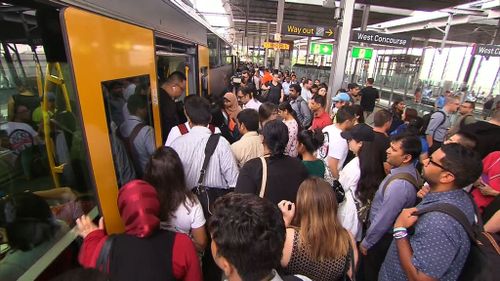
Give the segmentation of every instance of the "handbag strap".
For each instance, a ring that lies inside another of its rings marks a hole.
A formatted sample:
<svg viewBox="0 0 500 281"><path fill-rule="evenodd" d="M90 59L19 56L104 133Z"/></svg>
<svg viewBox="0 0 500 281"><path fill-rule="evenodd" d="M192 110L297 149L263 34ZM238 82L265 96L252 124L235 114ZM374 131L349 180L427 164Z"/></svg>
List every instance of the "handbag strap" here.
<svg viewBox="0 0 500 281"><path fill-rule="evenodd" d="M265 190L266 192L267 180L267 164L266 160L264 156L262 156L258 158L260 158L262 165L262 177L261 186L259 194L259 197L264 198Z"/></svg>
<svg viewBox="0 0 500 281"><path fill-rule="evenodd" d="M197 184L199 186L201 186L203 182L206 172L210 159L214 152L217 146L220 136L220 134L211 134L209 138L206 145L205 150L205 154L203 163L202 167L200 171L200 175Z"/></svg>
<svg viewBox="0 0 500 281"><path fill-rule="evenodd" d="M107 237L107 238L104 243L99 254L98 258L96 262L96 269L97 269L102 272L107 273L109 272L109 265L108 267L109 262L109 258L114 239L115 239L116 235L112 234Z"/></svg>

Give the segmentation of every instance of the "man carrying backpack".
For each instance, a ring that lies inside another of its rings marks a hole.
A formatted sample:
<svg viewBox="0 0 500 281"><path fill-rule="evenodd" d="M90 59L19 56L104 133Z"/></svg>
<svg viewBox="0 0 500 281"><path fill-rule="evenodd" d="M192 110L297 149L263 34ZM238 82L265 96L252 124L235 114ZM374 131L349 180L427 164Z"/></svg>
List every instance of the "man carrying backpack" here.
<svg viewBox="0 0 500 281"><path fill-rule="evenodd" d="M429 155L441 147L442 144L446 137L447 132L451 125L450 115L456 112L460 105L460 99L457 97L446 97L444 108L435 112L431 115L430 120L427 127L425 131L426 137L427 142L429 146Z"/></svg>
<svg viewBox="0 0 500 281"><path fill-rule="evenodd" d="M458 280L468 256L471 244L468 234L459 221L452 216L439 211L424 212L428 208L443 206L442 203L447 203L459 213L471 224L474 220L475 210L471 200L461 188L472 183L482 174L482 161L476 153L458 144L445 144L424 161L423 174L425 180L429 183L431 191L416 208L404 209L394 223L393 240L379 274L379 280ZM408 235L408 229L414 226L414 235ZM418 216L417 210L423 214Z"/></svg>
<svg viewBox="0 0 500 281"><path fill-rule="evenodd" d="M421 143L419 137L408 135L396 135L391 140L390 146L387 150L387 162L393 167L390 172L380 184L372 202L369 215L369 226L366 232L366 235L359 247L361 252L359 269L357 279L366 281L371 280L376 280L381 266L392 240L392 227L399 213L405 208L415 206L417 188L419 187L418 180L418 173L414 166L414 162L417 161L421 152Z"/></svg>

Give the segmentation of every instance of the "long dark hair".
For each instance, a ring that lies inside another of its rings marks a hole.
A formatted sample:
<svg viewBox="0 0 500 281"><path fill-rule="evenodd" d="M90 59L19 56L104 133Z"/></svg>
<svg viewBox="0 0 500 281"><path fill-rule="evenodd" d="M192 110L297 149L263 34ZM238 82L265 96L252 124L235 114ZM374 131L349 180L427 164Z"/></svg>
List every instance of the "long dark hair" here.
<svg viewBox="0 0 500 281"><path fill-rule="evenodd" d="M282 121L278 120L272 120L267 122L264 127L262 131L263 139L264 144L268 147L271 152L271 156L283 156L285 152L286 147L289 140L288 129L286 125Z"/></svg>
<svg viewBox="0 0 500 281"><path fill-rule="evenodd" d="M144 180L150 183L157 191L161 208L159 216L161 221L168 221L172 216L175 211L181 204L186 202L186 198L188 198L193 202L197 200L193 193L187 190L184 171L182 163L176 151L169 147L162 146L156 150L146 167L144 178ZM189 209L189 205L185 207Z"/></svg>
<svg viewBox="0 0 500 281"><path fill-rule="evenodd" d="M302 129L301 123L300 122L296 113L289 102L283 102L279 104L278 109L282 111L286 110L289 114L291 114L297 123L298 127L298 131L299 133Z"/></svg>
<svg viewBox="0 0 500 281"><path fill-rule="evenodd" d="M375 194L380 184L385 177L385 173L383 165L383 159L379 159L381 155L375 147L373 142L364 142L358 153L359 160L360 166L360 178L358 182L356 193L356 197L365 205L369 202L373 200Z"/></svg>

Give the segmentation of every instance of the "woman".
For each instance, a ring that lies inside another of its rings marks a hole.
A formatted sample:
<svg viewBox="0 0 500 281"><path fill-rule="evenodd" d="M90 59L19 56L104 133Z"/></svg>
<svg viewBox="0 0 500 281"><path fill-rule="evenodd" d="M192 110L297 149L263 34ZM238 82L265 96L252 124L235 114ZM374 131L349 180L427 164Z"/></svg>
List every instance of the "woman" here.
<svg viewBox="0 0 500 281"><path fill-rule="evenodd" d="M197 281L202 280L200 264L193 244L187 235L168 231L160 230L160 205L155 188L145 181L139 180L133 180L121 188L118 194L118 208L125 226L125 233L109 237L105 232L103 219L97 227L88 216L83 216L76 221L79 235L84 238L83 243L80 249L79 261L82 266L88 268L96 268L109 273L111 280L190 280ZM96 264L105 243L112 244L107 256L103 251L104 259L104 264Z"/></svg>
<svg viewBox="0 0 500 281"><path fill-rule="evenodd" d="M265 158L257 158L250 160L244 164L240 171L236 185L235 192L248 193L259 195L263 186L263 197L276 204L282 200L286 200L291 201L295 200L300 183L307 178L308 174L307 170L299 159L285 155L285 151L288 141L288 130L285 124L278 120L273 120L266 123L262 131ZM267 168L267 178L264 178L264 185L263 182L263 163Z"/></svg>
<svg viewBox="0 0 500 281"><path fill-rule="evenodd" d="M346 194L346 201L341 206L339 210L339 218L343 226L353 234L357 241L360 241L362 236L362 224L366 222L366 213L360 211L369 209L370 204L380 183L383 179L385 175L383 168L383 163L372 160L376 157L376 149L372 148L375 135L372 128L365 124L358 124L349 131L343 132L340 135L347 140L349 145L349 150L353 152L355 156L341 171L339 175L339 180ZM359 219L358 214L363 215Z"/></svg>
<svg viewBox="0 0 500 281"><path fill-rule="evenodd" d="M353 238L345 228L341 225L337 215L338 206L336 201L336 197L330 185L321 179L314 177L307 179L301 184L297 195L296 204L288 201L281 201L278 205L282 212L286 228L286 235L281 264L286 274L301 274L315 280L327 281L334 280L343 280L345 272L352 277L352 271L357 260L357 253L356 244Z"/></svg>
<svg viewBox="0 0 500 281"><path fill-rule="evenodd" d="M212 119L210 124L220 129L222 136L231 144L238 140L235 138L229 128L228 123L227 115L224 109L224 93L215 93L210 96L211 108Z"/></svg>
<svg viewBox="0 0 500 281"><path fill-rule="evenodd" d="M390 133L397 129L400 125L404 124L403 117L403 113L405 108L405 104L403 100L395 100L391 106L392 120L391 126L388 132L389 135Z"/></svg>
<svg viewBox="0 0 500 281"><path fill-rule="evenodd" d="M476 185L476 188L472 192L473 198L481 213L483 212L484 208L488 206L495 198L500 195L500 151L494 151L487 155L483 160L483 172L480 179L480 183Z"/></svg>
<svg viewBox="0 0 500 281"><path fill-rule="evenodd" d="M282 119L284 124L287 126L288 130L289 138L288 143L286 147L285 153L293 158L298 156L297 146L298 146L297 136L299 131L299 127L295 111L292 108L289 102L282 102L278 107L278 114Z"/></svg>
<svg viewBox="0 0 500 281"><path fill-rule="evenodd" d="M208 239L205 228L205 219L202 207L197 198L192 192L187 189L184 176L184 170L180 159L176 151L169 147L162 146L153 154L151 159L146 168L144 179L156 189L160 203L160 210L159 217L161 221L160 228L189 235L192 239L198 251L201 252L206 248Z"/></svg>
<svg viewBox="0 0 500 281"><path fill-rule="evenodd" d="M261 104L258 111L259 111L259 117L261 125L262 129L268 121L275 120L278 116L278 109L276 105L272 103L268 102L266 102Z"/></svg>
<svg viewBox="0 0 500 281"><path fill-rule="evenodd" d="M320 178L324 178L325 170L325 166L323 160L317 158L314 154L323 144L324 140L324 134L319 130L314 131L308 130L302 130L298 135L298 152L301 156L302 162L308 171L310 176L316 176Z"/></svg>
<svg viewBox="0 0 500 281"><path fill-rule="evenodd" d="M363 113L363 109L360 105L356 104L352 104L351 107L355 113L355 124L365 123L364 115Z"/></svg>
<svg viewBox="0 0 500 281"><path fill-rule="evenodd" d="M319 85L318 94L322 96L325 96L326 97L328 90L328 86L327 88L326 84L323 84L323 83Z"/></svg>
<svg viewBox="0 0 500 281"><path fill-rule="evenodd" d="M407 130L410 120L414 119L419 116L418 115L418 111L412 108L406 108L402 116L403 123L399 125L392 130L390 130L389 135L397 135Z"/></svg>
<svg viewBox="0 0 500 281"><path fill-rule="evenodd" d="M405 123L399 126L396 130L391 133L391 136L407 133L405 134L411 134L419 137L421 144L422 148L420 156L420 162L428 158L428 154L429 148L425 135L425 131L423 130L424 122L423 118L418 116L418 112L414 109L408 108L405 110L404 117ZM416 166L421 166L420 164Z"/></svg>
<svg viewBox="0 0 500 281"><path fill-rule="evenodd" d="M236 121L236 117L241 110L241 109L238 104L237 98L235 94L231 92L227 92L224 96L223 100L224 104L224 111L227 125L232 135L235 139L239 139L239 133Z"/></svg>

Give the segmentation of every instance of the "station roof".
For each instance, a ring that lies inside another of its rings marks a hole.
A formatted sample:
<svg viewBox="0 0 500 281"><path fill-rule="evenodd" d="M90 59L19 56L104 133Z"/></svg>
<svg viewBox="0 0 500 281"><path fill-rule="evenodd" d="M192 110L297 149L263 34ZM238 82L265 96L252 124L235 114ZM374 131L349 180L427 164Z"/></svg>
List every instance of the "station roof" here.
<svg viewBox="0 0 500 281"><path fill-rule="evenodd" d="M440 44L436 41L442 40L449 13L453 13L453 19L447 41L457 44L469 45L473 43L490 44L495 31L499 28L500 10L500 0L483 0L479 1L461 0L357 0L355 6L352 29L360 29L364 5L370 5L370 10L367 29L383 33L402 34L417 38L412 46L423 44L423 39L430 38L430 44ZM242 44L242 37L248 36L249 45L258 44L259 38L261 42L266 41L268 22L270 28L269 33L271 39L273 34L277 32L276 28L278 0L222 0L226 6L227 14L230 18L230 25L226 33L231 35L230 40L234 43ZM334 13L335 7L340 6L339 1L327 0L285 0L284 21L302 24L330 26L335 26ZM304 37L291 36L287 35L281 40L296 40ZM500 30L497 34L495 43L500 45Z"/></svg>

